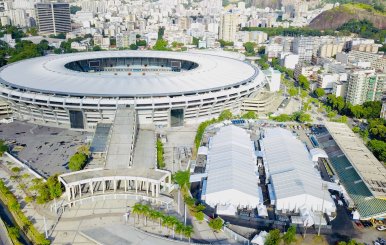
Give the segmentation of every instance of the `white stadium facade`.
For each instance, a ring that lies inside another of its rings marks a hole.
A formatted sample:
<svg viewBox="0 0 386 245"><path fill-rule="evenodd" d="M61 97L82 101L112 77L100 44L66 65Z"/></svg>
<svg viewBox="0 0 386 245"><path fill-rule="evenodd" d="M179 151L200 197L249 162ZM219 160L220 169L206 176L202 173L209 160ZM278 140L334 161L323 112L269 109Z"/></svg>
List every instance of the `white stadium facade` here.
<svg viewBox="0 0 386 245"><path fill-rule="evenodd" d="M225 109L230 109L234 112L238 112L243 100L263 86L268 82L266 76L256 67L244 61L245 57L241 55L231 55L224 52L168 52L146 51L104 51L58 55L52 55L30 59L10 64L0 69L0 97L9 103L15 118L32 121L41 124L53 124L57 126L77 129L94 130L98 122L113 121L117 107L131 106L135 108L137 113L140 124L152 124L170 126L181 126L186 123L201 121L216 116Z"/></svg>

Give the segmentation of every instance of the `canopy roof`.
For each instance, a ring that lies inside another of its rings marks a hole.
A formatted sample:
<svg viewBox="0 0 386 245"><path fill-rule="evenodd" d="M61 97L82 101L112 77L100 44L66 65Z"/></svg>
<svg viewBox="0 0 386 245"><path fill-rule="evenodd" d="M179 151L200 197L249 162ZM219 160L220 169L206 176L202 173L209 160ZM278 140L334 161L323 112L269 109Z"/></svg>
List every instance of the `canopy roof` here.
<svg viewBox="0 0 386 245"><path fill-rule="evenodd" d="M313 163L305 146L302 142L294 137L290 131L280 128L266 128L263 140L261 141L264 154L263 159L267 174L267 178L270 178L276 196L276 200L285 199L291 200L291 202L302 202L305 200L316 200L320 199L321 203L323 198L331 204L325 203L325 209L335 206L334 205L326 189L324 196L322 187L323 182ZM309 202L310 208L317 208L321 209L321 205ZM288 207L300 207L302 203L295 204L283 204ZM290 197L302 196L302 198L292 198Z"/></svg>
<svg viewBox="0 0 386 245"><path fill-rule="evenodd" d="M224 127L215 135L211 141L209 150L207 167L208 177L206 193L206 200L209 205L211 201L210 195L230 190L239 195L233 196L221 195L224 197L216 200L219 203L230 203L248 206L252 205L251 201L253 202L253 206L257 206L259 199L258 188L257 184L258 180L255 173L256 163L256 156L255 158L253 143L245 130L235 126L232 125ZM240 194L245 196L240 198Z"/></svg>
<svg viewBox="0 0 386 245"><path fill-rule="evenodd" d="M60 55L50 55L16 62L0 68L0 83L30 91L60 94L99 96L107 97L114 96L151 96L177 94L199 92L235 86L251 81L258 75L258 69L239 59L221 56L214 54L193 53L187 52L143 51L103 51L99 52L84 52ZM69 63L84 60L127 58L134 57L157 59L186 60L198 64L197 68L185 72L155 73L149 73L129 76L125 73L116 75L114 71L110 74L104 73L80 72L68 69L64 66Z"/></svg>

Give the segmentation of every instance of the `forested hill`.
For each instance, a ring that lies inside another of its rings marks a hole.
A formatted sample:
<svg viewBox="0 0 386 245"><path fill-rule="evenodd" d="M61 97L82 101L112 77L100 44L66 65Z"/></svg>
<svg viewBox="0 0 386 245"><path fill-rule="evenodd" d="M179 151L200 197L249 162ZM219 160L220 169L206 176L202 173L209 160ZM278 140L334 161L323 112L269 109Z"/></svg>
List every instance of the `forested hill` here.
<svg viewBox="0 0 386 245"><path fill-rule="evenodd" d="M373 23L374 27L381 30L386 28L386 12L378 9L374 8L370 5L358 3L348 3L324 12L311 21L309 26L310 28L322 30L323 29L337 29L346 23L353 19L358 20L367 20Z"/></svg>

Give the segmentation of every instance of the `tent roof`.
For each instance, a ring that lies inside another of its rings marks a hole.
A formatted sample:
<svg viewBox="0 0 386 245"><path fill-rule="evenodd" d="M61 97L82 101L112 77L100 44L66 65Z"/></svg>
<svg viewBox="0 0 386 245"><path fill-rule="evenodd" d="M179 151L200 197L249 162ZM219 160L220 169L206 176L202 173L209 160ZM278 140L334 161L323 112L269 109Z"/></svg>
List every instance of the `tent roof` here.
<svg viewBox="0 0 386 245"><path fill-rule="evenodd" d="M304 194L306 194L323 199L322 180L319 174L315 168L308 152L303 143L294 137L290 131L280 128L265 128L265 136L262 141L264 150L264 161L269 173L275 193L277 199L292 197Z"/></svg>
<svg viewBox="0 0 386 245"><path fill-rule="evenodd" d="M248 134L245 130L235 126L230 125L224 127L212 138L208 155L207 167L208 177L206 195L227 190L233 189L254 197L259 200L257 181L258 181L255 171L256 163L256 159L252 143Z"/></svg>

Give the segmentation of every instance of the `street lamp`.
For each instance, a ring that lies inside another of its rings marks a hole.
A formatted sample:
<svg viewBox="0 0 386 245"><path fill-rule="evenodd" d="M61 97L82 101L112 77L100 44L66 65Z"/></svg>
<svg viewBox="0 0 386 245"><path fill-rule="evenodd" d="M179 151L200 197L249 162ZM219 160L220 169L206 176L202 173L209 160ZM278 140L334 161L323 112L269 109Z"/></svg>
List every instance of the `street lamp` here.
<svg viewBox="0 0 386 245"><path fill-rule="evenodd" d="M318 230L318 236L320 236L321 226L322 218L324 211L324 209L325 195L327 188L327 186L324 182L322 185L323 196L322 205L322 209L320 215L319 225Z"/></svg>

